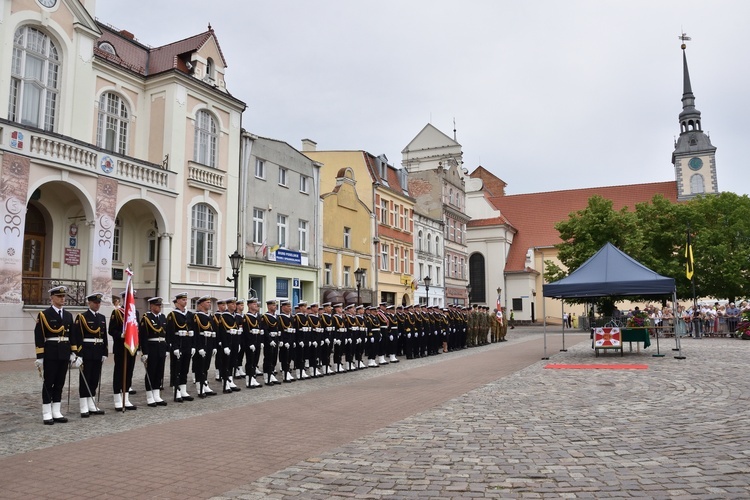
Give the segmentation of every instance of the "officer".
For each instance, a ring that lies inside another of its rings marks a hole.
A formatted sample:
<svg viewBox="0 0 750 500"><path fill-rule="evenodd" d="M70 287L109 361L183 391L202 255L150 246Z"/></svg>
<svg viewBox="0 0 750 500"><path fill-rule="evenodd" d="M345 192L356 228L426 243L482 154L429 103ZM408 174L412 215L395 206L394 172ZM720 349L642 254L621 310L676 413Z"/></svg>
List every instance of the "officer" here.
<svg viewBox="0 0 750 500"><path fill-rule="evenodd" d="M243 348L245 353L246 365L245 369L246 387L252 389L262 387L255 377L260 355L262 335L259 312L259 306L257 298L251 298L247 300L248 311L243 318Z"/></svg>
<svg viewBox="0 0 750 500"><path fill-rule="evenodd" d="M90 414L97 415L105 414L103 410L99 409L95 403L95 396L99 384L103 362L108 358L107 325L106 317L98 312L100 308L102 293L92 293L86 297L89 309L83 313L77 315L75 319L71 334L75 344L81 347L77 353L83 360L83 364L80 368L79 377L79 401L81 417L88 418Z"/></svg>
<svg viewBox="0 0 750 500"><path fill-rule="evenodd" d="M363 358L366 346L367 334L367 329L364 317L364 305L356 305L356 312L355 316L357 325L356 336L354 342L355 351L354 358L354 364L357 369L367 368L363 361Z"/></svg>
<svg viewBox="0 0 750 500"><path fill-rule="evenodd" d="M263 330L264 342L264 348L263 371L266 382L266 385L280 384L275 375L276 366L278 362L279 343L280 341L279 321L276 313L277 303L275 299L270 299L265 302L267 310L261 317L261 326Z"/></svg>
<svg viewBox="0 0 750 500"><path fill-rule="evenodd" d="M343 373L347 371L345 367L342 364L341 359L344 354L347 336L347 321L343 314L343 303L336 303L332 305L334 313L332 319L334 329L333 352L334 373Z"/></svg>
<svg viewBox="0 0 750 500"><path fill-rule="evenodd" d="M236 312L235 310L236 323L239 333L239 344L235 362L234 375L235 378L245 378L246 374L242 362L245 354L243 344L242 342L244 329L244 322L246 301L243 297L236 300Z"/></svg>
<svg viewBox="0 0 750 500"><path fill-rule="evenodd" d="M388 362L393 363L398 363L399 361L396 356L399 340L399 328L397 312L393 304L386 307L386 314L389 321L389 331L382 334L387 337L385 353L389 356Z"/></svg>
<svg viewBox="0 0 750 500"><path fill-rule="evenodd" d="M344 309L346 324L346 336L344 342L344 350L345 366L348 371L357 370L357 367L354 362L355 348L355 344L359 329L359 326L356 320L355 313L355 304L348 304Z"/></svg>
<svg viewBox="0 0 750 500"><path fill-rule="evenodd" d="M321 366L321 370L324 375L331 375L335 373L331 368L331 358L335 337L335 328L333 322L333 317L332 313L333 309L331 302L326 302L322 304L323 312L320 317L321 321L321 325L324 331L319 337L319 361Z"/></svg>
<svg viewBox="0 0 750 500"><path fill-rule="evenodd" d="M43 424L52 426L55 422L64 423L68 421L61 413L61 399L66 373L70 366L80 367L83 360L76 355L79 346L71 343L70 332L73 325L73 317L69 312L63 309L67 289L62 285L49 290L51 306L38 314L34 332L36 351L36 357L35 364L43 379L42 397L43 403Z"/></svg>
<svg viewBox="0 0 750 500"><path fill-rule="evenodd" d="M293 324L295 331L294 335L296 346L294 353L294 362L295 368L298 372L298 379L302 380L310 377L306 370L309 365L309 351L312 346L312 328L307 311L307 301L300 301L298 304L298 310L295 314Z"/></svg>
<svg viewBox="0 0 750 500"><path fill-rule="evenodd" d="M149 311L142 316L139 325L139 338L142 355L141 359L146 368L146 376L145 380L147 403L148 407L167 406L166 402L161 398L160 389L162 383L167 352L166 333L167 322L166 318L162 313L162 297L153 297L148 299Z"/></svg>
<svg viewBox="0 0 750 500"><path fill-rule="evenodd" d="M113 375L113 391L115 410L122 410L124 404L125 410L135 410L138 408L130 402L129 397L130 391L126 390L123 395L123 387L129 388L132 387L132 380L136 358L135 353L131 354L129 350L125 348L124 341L124 326L126 313L124 306L126 291L121 292L122 302L122 306L114 309L110 317L108 332L110 337L112 337L112 350L114 362ZM137 321L140 316L136 309L134 316ZM133 294L135 299L135 290ZM125 379L123 385L123 376Z"/></svg>
<svg viewBox="0 0 750 500"><path fill-rule="evenodd" d="M319 304L315 302L310 304L308 316L311 329L310 340L311 338L311 345L308 351L308 364L312 372L310 376L317 377L323 377L323 372L321 369L321 344L325 332L319 312Z"/></svg>
<svg viewBox="0 0 750 500"><path fill-rule="evenodd" d="M218 331L215 342L215 349L211 352L215 357L214 363L215 367L215 380L220 382L221 378L221 362L224 356L223 353L219 354L217 350L219 341L218 338ZM218 325L223 313L227 312L227 305L225 299L218 299L217 302L217 309L214 313L214 321L216 325Z"/></svg>
<svg viewBox="0 0 750 500"><path fill-rule="evenodd" d="M170 353L170 384L174 389L175 402L193 401L193 397L187 393L187 374L189 370L190 360L195 353L194 340L195 327L192 313L187 310L188 294L184 292L176 295L173 299L174 308L167 316L166 338Z"/></svg>
<svg viewBox="0 0 750 500"><path fill-rule="evenodd" d="M291 373L291 365L294 343L295 345L295 334L294 321L291 315L292 306L290 300L282 300L280 303L280 313L278 317L280 335L279 350L279 360L283 373L282 380L286 383L290 383L296 380Z"/></svg>
<svg viewBox="0 0 750 500"><path fill-rule="evenodd" d="M226 310L219 314L217 320L217 339L218 351L217 358L221 357L220 370L221 368L222 390L223 393L239 392L241 390L233 381L233 372L236 365L236 354L239 347L239 332L235 314L236 310L236 297L225 299L226 306Z"/></svg>
<svg viewBox="0 0 750 500"><path fill-rule="evenodd" d="M367 367L379 367L376 361L377 351L377 344L379 343L380 333L380 321L378 316L375 311L377 309L373 306L368 306L366 309L365 320L366 346L366 354L368 358L368 362Z"/></svg>
<svg viewBox="0 0 750 500"><path fill-rule="evenodd" d="M209 313L212 297L209 295L205 295L197 299L196 305L197 311L193 316L194 325L195 329L194 334L194 347L197 352L193 355L192 368L196 382L196 388L200 399L218 394L209 388L208 383L208 369L212 355L216 348L216 327L213 315Z"/></svg>

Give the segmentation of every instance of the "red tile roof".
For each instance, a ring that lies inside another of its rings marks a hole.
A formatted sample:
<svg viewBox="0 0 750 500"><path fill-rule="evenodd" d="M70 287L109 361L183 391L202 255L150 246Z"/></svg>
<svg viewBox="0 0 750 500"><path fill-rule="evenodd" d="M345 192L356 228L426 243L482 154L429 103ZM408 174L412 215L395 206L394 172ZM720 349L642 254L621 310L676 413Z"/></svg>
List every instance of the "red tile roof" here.
<svg viewBox="0 0 750 500"><path fill-rule="evenodd" d="M619 210L624 207L634 209L636 203L648 202L659 193L672 202L677 202L677 187L675 181L664 182L592 188L514 195L489 197L489 200L518 231L511 246L506 265L506 271L521 271L525 269L526 255L529 248L551 246L560 243L559 233L554 228L555 223L567 219L570 213L584 209L587 205L589 198L596 195L612 200L614 210ZM472 220L468 225L472 227L500 224L499 217L494 219Z"/></svg>

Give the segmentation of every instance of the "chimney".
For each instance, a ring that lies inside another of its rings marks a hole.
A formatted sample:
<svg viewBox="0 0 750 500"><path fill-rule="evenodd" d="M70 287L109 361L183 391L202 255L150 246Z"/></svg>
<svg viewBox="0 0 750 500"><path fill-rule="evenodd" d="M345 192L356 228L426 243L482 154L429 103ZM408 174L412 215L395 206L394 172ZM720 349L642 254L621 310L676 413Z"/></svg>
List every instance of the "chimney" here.
<svg viewBox="0 0 750 500"><path fill-rule="evenodd" d="M311 151L312 152L316 151L317 146L316 142L309 139L302 139L301 144L302 142L302 150L303 152L307 151Z"/></svg>
<svg viewBox="0 0 750 500"><path fill-rule="evenodd" d="M118 33L122 36L130 40L134 40L134 34L126 30L122 30Z"/></svg>

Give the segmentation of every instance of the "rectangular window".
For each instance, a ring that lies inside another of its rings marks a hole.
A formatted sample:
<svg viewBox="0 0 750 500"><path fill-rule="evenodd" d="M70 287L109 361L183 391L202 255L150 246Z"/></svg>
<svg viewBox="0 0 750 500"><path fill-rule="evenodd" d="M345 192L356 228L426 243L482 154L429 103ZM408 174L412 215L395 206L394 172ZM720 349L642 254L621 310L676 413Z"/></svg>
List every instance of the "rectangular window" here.
<svg viewBox="0 0 750 500"><path fill-rule="evenodd" d="M380 220L381 224L385 224L384 225L388 223L388 201L386 200L381 200L380 215Z"/></svg>
<svg viewBox="0 0 750 500"><path fill-rule="evenodd" d="M115 225L113 233L112 254L112 260L115 262L120 262L121 248L121 241L122 231L119 218L116 218Z"/></svg>
<svg viewBox="0 0 750 500"><path fill-rule="evenodd" d="M419 270L418 279L421 281L425 275L424 274L424 265L423 263L419 263Z"/></svg>
<svg viewBox="0 0 750 500"><path fill-rule="evenodd" d="M191 242L191 264L210 266L214 265L214 228L215 212L206 204L199 204L192 207Z"/></svg>
<svg viewBox="0 0 750 500"><path fill-rule="evenodd" d="M381 243L381 270L387 271L388 269L389 251L389 247L387 244Z"/></svg>
<svg viewBox="0 0 750 500"><path fill-rule="evenodd" d="M391 216L390 225L394 227L396 227L398 222L398 214L397 216L398 209L398 205L392 203L391 206Z"/></svg>
<svg viewBox="0 0 750 500"><path fill-rule="evenodd" d="M462 238L461 225L460 223L456 223L455 228L456 237L456 241L459 243L462 243Z"/></svg>
<svg viewBox="0 0 750 500"><path fill-rule="evenodd" d="M405 248L403 249L403 253L402 272L405 274L410 274L409 257L409 249Z"/></svg>
<svg viewBox="0 0 750 500"><path fill-rule="evenodd" d="M434 279L432 275L432 267L433 266L429 265L427 267L427 275L425 276L432 278L430 279Z"/></svg>
<svg viewBox="0 0 750 500"><path fill-rule="evenodd" d="M285 278L276 278L276 297L281 298L289 298L289 279Z"/></svg>
<svg viewBox="0 0 750 500"><path fill-rule="evenodd" d="M402 207L401 218L400 226L404 231L408 231L408 211L409 210L404 207Z"/></svg>
<svg viewBox="0 0 750 500"><path fill-rule="evenodd" d="M347 249L349 249L351 244L351 229L348 227L344 227L343 240L343 247Z"/></svg>
<svg viewBox="0 0 750 500"><path fill-rule="evenodd" d="M330 286L332 283L332 264L330 263L325 263L324 266L324 284Z"/></svg>
<svg viewBox="0 0 750 500"><path fill-rule="evenodd" d="M298 224L299 246L299 251L305 253L308 251L308 221L299 220Z"/></svg>
<svg viewBox="0 0 750 500"><path fill-rule="evenodd" d="M309 191L309 179L306 175L301 175L300 178L300 186L299 188L300 192L307 194Z"/></svg>
<svg viewBox="0 0 750 500"><path fill-rule="evenodd" d="M287 186L287 169L282 167L279 167L279 171L278 184L282 186Z"/></svg>
<svg viewBox="0 0 750 500"><path fill-rule="evenodd" d="M523 309L523 299L521 298L513 298L512 301L512 307L513 311L522 311Z"/></svg>
<svg viewBox="0 0 750 500"><path fill-rule="evenodd" d="M346 287L351 287L350 283L351 267L349 266L344 266L343 271L343 286Z"/></svg>
<svg viewBox="0 0 750 500"><path fill-rule="evenodd" d="M264 161L260 159L256 159L255 170L255 177L261 179L265 179L265 163Z"/></svg>
<svg viewBox="0 0 750 500"><path fill-rule="evenodd" d="M257 245L261 245L265 242L264 223L265 215L265 211L254 207L253 212L253 243Z"/></svg>
<svg viewBox="0 0 750 500"><path fill-rule="evenodd" d="M400 268L400 261L399 263L400 257L400 249L396 246L394 244L393 253L392 268L394 272L398 273Z"/></svg>
<svg viewBox="0 0 750 500"><path fill-rule="evenodd" d="M277 243L280 247L285 248L287 247L288 223L288 218L286 215L278 214L277 217Z"/></svg>
<svg viewBox="0 0 750 500"><path fill-rule="evenodd" d="M441 269L438 265L436 268L435 277L435 286L440 286L441 284Z"/></svg>
<svg viewBox="0 0 750 500"><path fill-rule="evenodd" d="M250 284L249 297L253 297L257 298L259 302L264 302L263 290L264 292L264 286L263 282L264 278L259 276L250 276Z"/></svg>
<svg viewBox="0 0 750 500"><path fill-rule="evenodd" d="M449 240L454 241L455 241L455 225L453 220L449 218Z"/></svg>

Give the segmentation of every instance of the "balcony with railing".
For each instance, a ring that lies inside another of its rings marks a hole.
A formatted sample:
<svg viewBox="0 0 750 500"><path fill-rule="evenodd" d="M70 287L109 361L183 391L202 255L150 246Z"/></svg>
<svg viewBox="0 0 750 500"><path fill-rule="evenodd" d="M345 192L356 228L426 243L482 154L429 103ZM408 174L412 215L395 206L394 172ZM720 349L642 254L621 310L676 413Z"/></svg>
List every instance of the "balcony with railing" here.
<svg viewBox="0 0 750 500"><path fill-rule="evenodd" d="M82 280L24 277L22 280L22 299L25 306L48 306L51 304L48 291L52 288L59 286L66 286L66 306L84 306L87 304L86 299L86 281Z"/></svg>
<svg viewBox="0 0 750 500"><path fill-rule="evenodd" d="M212 191L218 193L222 193L226 190L225 181L225 173L219 170L191 161L188 164L188 185Z"/></svg>
<svg viewBox="0 0 750 500"><path fill-rule="evenodd" d="M29 157L40 162L58 165L63 168L113 177L122 182L127 182L155 189L174 192L175 180L175 172L170 171L165 165L160 165L118 154L72 138L6 120L0 118L0 149Z"/></svg>

